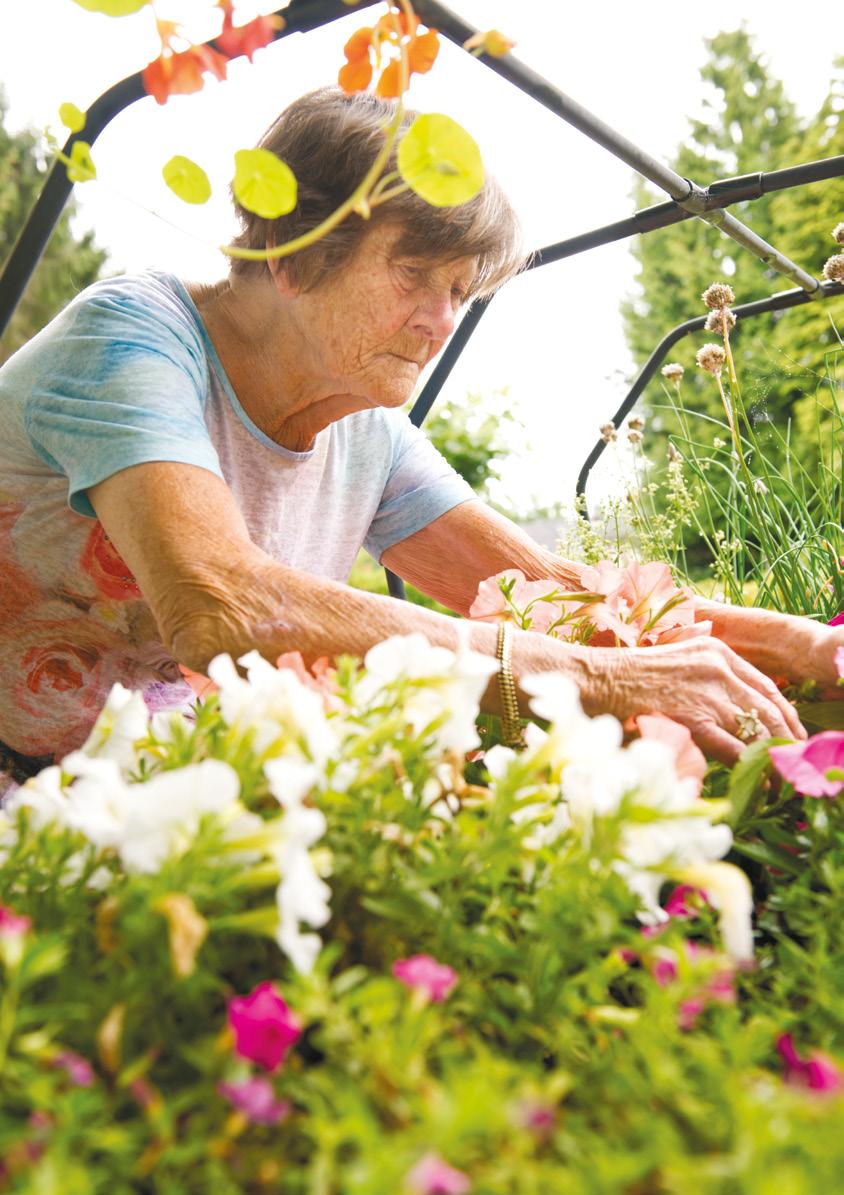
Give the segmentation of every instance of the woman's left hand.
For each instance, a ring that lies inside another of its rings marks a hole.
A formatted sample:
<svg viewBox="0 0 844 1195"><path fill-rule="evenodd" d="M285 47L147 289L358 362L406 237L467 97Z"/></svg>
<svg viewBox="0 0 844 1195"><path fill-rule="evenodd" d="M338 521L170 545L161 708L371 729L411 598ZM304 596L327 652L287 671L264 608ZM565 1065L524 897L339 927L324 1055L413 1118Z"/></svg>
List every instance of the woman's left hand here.
<svg viewBox="0 0 844 1195"><path fill-rule="evenodd" d="M696 603L698 619L710 619L713 624L713 633L756 667L774 679L797 683L812 679L821 685L824 697L844 699L844 688L837 685L839 675L836 663L837 648L844 648L844 626L831 627L808 618L749 607L738 607L699 599Z"/></svg>

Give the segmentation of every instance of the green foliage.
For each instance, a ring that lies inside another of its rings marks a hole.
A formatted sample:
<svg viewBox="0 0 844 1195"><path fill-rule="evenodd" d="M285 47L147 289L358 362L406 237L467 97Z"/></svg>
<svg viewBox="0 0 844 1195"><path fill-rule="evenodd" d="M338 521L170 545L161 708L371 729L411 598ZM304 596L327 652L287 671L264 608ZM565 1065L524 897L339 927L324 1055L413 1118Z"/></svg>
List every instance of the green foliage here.
<svg viewBox="0 0 844 1195"><path fill-rule="evenodd" d="M235 173L232 185L233 193L242 207L266 219L274 219L293 211L297 201L297 180L288 166L272 152L262 148L236 150L235 157Z"/></svg>
<svg viewBox="0 0 844 1195"><path fill-rule="evenodd" d="M470 201L484 185L484 169L479 149L473 138L449 116L437 113L418 115L400 141L397 153L397 167L404 181L422 198L434 206L454 206Z"/></svg>
<svg viewBox="0 0 844 1195"><path fill-rule="evenodd" d="M506 389L489 396L472 392L460 402L446 401L437 404L424 426L425 433L439 452L479 495L489 500L493 495L496 482L500 480L500 464L513 449L513 443L522 437L523 425L510 406Z"/></svg>
<svg viewBox="0 0 844 1195"><path fill-rule="evenodd" d="M844 59L839 59L827 98L816 116L804 122L755 49L745 28L720 34L707 42L710 57L701 74L709 90L704 118L691 121L690 135L671 163L679 173L704 184L716 178L779 168L840 153L842 110L844 106ZM819 458L814 429L819 383L824 374L824 355L839 344L832 321L844 314L844 300L836 300L739 322L732 336L737 369L744 382L744 400L759 440L773 464L780 465L792 420L791 450L811 472ZM641 237L634 251L639 262L638 294L623 306L628 341L638 362L644 360L667 331L677 323L704 312L699 295L713 280L730 281L739 304L788 288L791 284L701 220L691 220ZM836 248L829 234L844 212L844 178L770 194L734 207L735 215L816 277L825 260ZM717 418L723 413L710 377L694 369L694 352L711 334L684 339L674 351L687 370L684 388L686 410ZM648 444L662 456L665 433L679 430L677 419L662 409L650 428ZM642 182L634 189L637 208L660 199ZM665 405L658 379L644 395L653 407ZM693 431L700 441L712 436L712 426L699 421Z"/></svg>
<svg viewBox="0 0 844 1195"><path fill-rule="evenodd" d="M0 341L0 363L25 343L64 307L77 292L97 279L106 261L106 254L96 246L92 233L76 238L71 226L75 208L72 199L63 213L9 325ZM5 129L6 102L0 91L0 243L11 248L33 205L46 177L46 163L39 147L39 138L31 132L10 133Z"/></svg>

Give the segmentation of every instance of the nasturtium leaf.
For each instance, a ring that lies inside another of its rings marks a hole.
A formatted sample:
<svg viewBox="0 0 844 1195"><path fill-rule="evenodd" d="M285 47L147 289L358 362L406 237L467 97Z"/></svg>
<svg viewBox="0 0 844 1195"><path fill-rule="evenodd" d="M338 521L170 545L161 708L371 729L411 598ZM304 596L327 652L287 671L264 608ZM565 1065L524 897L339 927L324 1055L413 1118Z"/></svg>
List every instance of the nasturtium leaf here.
<svg viewBox="0 0 844 1195"><path fill-rule="evenodd" d="M133 14L150 3L150 0L74 0L78 5L89 11L100 13L109 16L116 17Z"/></svg>
<svg viewBox="0 0 844 1195"><path fill-rule="evenodd" d="M74 103L67 102L62 104L59 109L59 116L63 125L73 133L79 132L84 128L86 121L86 114L79 109Z"/></svg>
<svg viewBox="0 0 844 1195"><path fill-rule="evenodd" d="M431 113L418 116L400 142L397 155L397 163L400 174L415 193L434 206L455 206L466 202L474 197L484 185L484 170L479 149L473 138L456 122L445 114Z"/></svg>
<svg viewBox="0 0 844 1195"><path fill-rule="evenodd" d="M236 151L235 156L235 176L233 182L234 195L242 207L266 219L273 219L288 213L297 205L297 181L292 171L282 160L268 150L258 148Z"/></svg>
<svg viewBox="0 0 844 1195"><path fill-rule="evenodd" d="M75 183L96 180L97 172L91 154L90 145L83 141L77 141L72 144L70 155L71 163L66 167L68 178Z"/></svg>
<svg viewBox="0 0 844 1195"><path fill-rule="evenodd" d="M210 197L212 188L207 175L200 166L185 156L175 155L163 166L162 173L166 185L184 202L192 204L204 204Z"/></svg>

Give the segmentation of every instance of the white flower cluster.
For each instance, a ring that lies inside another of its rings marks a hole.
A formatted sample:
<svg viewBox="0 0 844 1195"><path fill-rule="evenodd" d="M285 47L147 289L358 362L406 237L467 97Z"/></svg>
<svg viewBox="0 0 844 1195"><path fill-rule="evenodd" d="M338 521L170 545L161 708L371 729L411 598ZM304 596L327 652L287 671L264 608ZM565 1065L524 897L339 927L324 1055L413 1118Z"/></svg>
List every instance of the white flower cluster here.
<svg viewBox="0 0 844 1195"><path fill-rule="evenodd" d="M666 919L658 899L661 886L669 879L682 880L705 889L712 903L720 909L722 933L727 951L738 960L752 957L750 886L743 872L729 865L712 862L723 858L732 844L730 827L712 822L717 809L698 798L695 781L678 777L673 752L665 743L640 738L624 748L621 724L611 715L589 718L582 709L576 687L566 678L551 673L523 678L522 687L532 696L531 709L550 724L547 734L535 726L529 727L528 748L518 759L518 767L533 770L548 766L560 782L551 803L539 802L518 810L517 819L539 822L525 843L536 848L553 842L569 830L589 838L595 818L630 813L621 833L616 869L641 902L640 918L650 925ZM501 746L487 753L486 763L492 775L500 780L517 761L515 753Z"/></svg>

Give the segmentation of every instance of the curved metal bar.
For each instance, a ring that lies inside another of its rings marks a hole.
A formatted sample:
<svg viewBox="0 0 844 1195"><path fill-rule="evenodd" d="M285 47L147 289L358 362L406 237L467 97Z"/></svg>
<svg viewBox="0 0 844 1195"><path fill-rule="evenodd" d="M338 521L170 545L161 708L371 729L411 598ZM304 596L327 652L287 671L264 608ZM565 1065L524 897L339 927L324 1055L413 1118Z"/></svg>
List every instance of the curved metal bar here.
<svg viewBox="0 0 844 1195"><path fill-rule="evenodd" d="M702 315L676 326L664 336L645 363L624 400L611 419L618 428L633 408L648 382L652 379L669 349L687 334L702 329L708 316ZM736 316L743 319L767 312L792 308L809 302L826 300L844 294L844 284L828 282L819 285L819 294L809 294L799 288L777 294L764 299L736 306L734 310ZM576 484L577 497L583 497L590 472L606 448L606 443L600 439L593 448L581 469ZM587 520L589 516L584 506L582 513Z"/></svg>
<svg viewBox="0 0 844 1195"><path fill-rule="evenodd" d="M0 275L0 336L4 332L61 215L73 186L62 163L57 160L51 168L35 204ZM147 95L142 70L109 87L88 109L85 128L79 133L71 135L63 147L64 154L69 156L73 145L78 140L92 145L111 121L123 110ZM284 27L275 31L273 42L297 32L304 33L348 14L350 9L344 0L292 0L289 5L275 14L284 18ZM363 8L374 5L379 0L358 0L357 7ZM211 39L206 45L217 48L215 40Z"/></svg>

